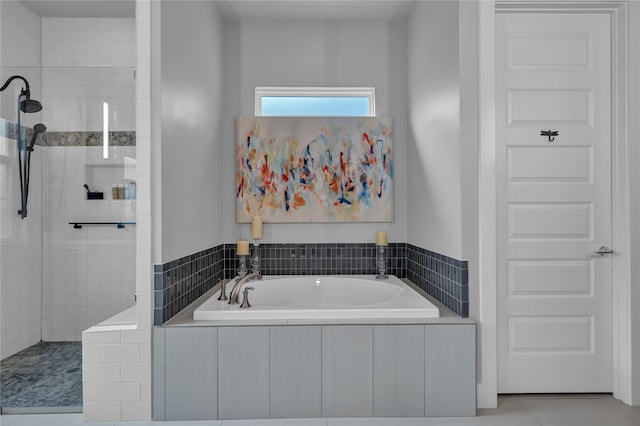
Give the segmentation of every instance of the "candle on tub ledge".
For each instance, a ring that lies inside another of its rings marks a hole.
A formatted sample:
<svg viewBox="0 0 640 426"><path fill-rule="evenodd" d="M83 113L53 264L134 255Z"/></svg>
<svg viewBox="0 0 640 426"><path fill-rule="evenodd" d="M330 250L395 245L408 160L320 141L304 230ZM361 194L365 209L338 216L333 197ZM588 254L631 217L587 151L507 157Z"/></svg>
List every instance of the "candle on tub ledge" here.
<svg viewBox="0 0 640 426"><path fill-rule="evenodd" d="M376 233L376 246L386 246L388 245L388 241L387 234L385 231L380 231Z"/></svg>
<svg viewBox="0 0 640 426"><path fill-rule="evenodd" d="M246 256L249 255L249 241L245 240L238 240L236 248L236 253L239 257L238 275L243 276L247 274L248 270L245 263ZM218 299L221 300L227 300L225 299Z"/></svg>
<svg viewBox="0 0 640 426"><path fill-rule="evenodd" d="M240 256L246 255L249 255L249 241L245 240L239 240L237 241L236 254Z"/></svg>
<svg viewBox="0 0 640 426"><path fill-rule="evenodd" d="M385 251L388 244L388 240L386 231L380 231L376 233L376 246L378 251L376 264L379 274L375 277L378 279L386 279L389 277L386 273L386 260Z"/></svg>
<svg viewBox="0 0 640 426"><path fill-rule="evenodd" d="M261 216L253 216L251 219L251 235L252 239L257 240L262 239L263 235L263 221Z"/></svg>

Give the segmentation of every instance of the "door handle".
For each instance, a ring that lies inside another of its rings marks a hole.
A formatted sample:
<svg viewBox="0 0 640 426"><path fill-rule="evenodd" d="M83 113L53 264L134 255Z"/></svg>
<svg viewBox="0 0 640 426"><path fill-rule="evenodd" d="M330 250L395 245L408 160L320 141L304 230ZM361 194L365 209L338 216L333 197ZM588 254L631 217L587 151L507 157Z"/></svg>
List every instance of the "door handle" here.
<svg viewBox="0 0 640 426"><path fill-rule="evenodd" d="M601 255L599 256L603 256L607 254L613 254L614 252L614 251L606 246L601 246L598 250L593 253L595 253Z"/></svg>

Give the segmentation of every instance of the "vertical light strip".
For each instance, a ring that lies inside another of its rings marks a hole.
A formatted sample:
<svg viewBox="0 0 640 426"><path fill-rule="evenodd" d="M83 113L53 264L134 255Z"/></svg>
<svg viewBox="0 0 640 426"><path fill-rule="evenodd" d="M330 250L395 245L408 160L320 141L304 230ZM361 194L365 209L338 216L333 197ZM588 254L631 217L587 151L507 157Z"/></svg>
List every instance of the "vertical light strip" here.
<svg viewBox="0 0 640 426"><path fill-rule="evenodd" d="M109 159L109 106L108 102L103 102L103 159Z"/></svg>

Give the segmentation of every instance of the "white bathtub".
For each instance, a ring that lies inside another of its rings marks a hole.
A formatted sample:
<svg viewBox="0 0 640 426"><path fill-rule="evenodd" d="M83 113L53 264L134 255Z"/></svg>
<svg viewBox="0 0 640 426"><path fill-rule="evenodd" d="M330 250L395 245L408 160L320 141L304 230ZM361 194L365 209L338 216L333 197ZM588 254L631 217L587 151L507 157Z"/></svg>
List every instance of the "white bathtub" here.
<svg viewBox="0 0 640 426"><path fill-rule="evenodd" d="M264 276L261 280L248 282L246 286L255 287L249 294L251 308L241 308L237 305L230 305L225 301L218 301L219 291L194 311L193 320L229 320L262 319L292 320L305 319L332 319L369 318L373 319L412 318L439 318L439 309L409 286L393 275L385 280L376 279L375 276ZM227 283L227 295L231 292L235 279Z"/></svg>

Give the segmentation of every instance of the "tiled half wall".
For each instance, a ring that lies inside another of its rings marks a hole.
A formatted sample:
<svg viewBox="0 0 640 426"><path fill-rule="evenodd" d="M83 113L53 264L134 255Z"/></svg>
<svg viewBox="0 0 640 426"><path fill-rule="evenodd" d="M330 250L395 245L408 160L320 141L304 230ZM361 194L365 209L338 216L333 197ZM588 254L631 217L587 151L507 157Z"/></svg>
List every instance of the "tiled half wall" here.
<svg viewBox="0 0 640 426"><path fill-rule="evenodd" d="M160 325L167 321L214 286L221 280L235 277L239 259L235 255L235 244L224 244L163 264L154 266L154 325ZM263 275L376 275L376 246L371 243L307 243L303 244L259 244ZM458 260L405 243L390 243L387 249L387 273L408 279L420 287L461 317L468 317L468 262ZM250 258L246 259L249 268Z"/></svg>

